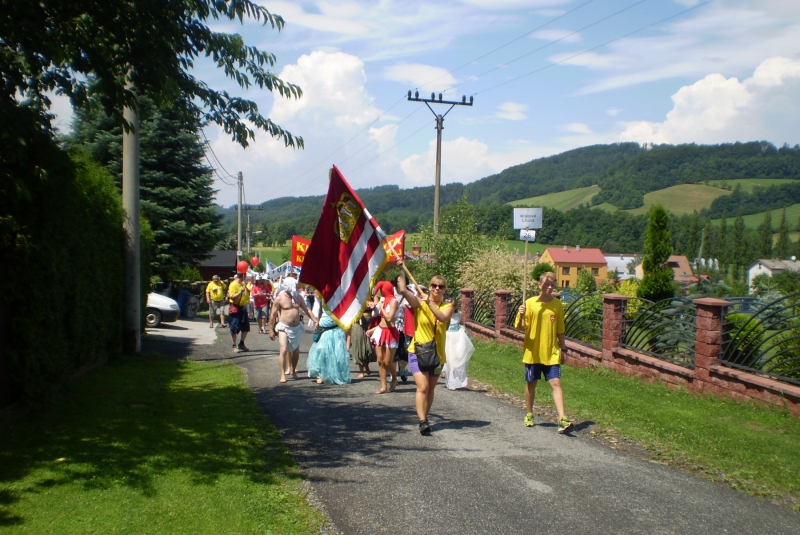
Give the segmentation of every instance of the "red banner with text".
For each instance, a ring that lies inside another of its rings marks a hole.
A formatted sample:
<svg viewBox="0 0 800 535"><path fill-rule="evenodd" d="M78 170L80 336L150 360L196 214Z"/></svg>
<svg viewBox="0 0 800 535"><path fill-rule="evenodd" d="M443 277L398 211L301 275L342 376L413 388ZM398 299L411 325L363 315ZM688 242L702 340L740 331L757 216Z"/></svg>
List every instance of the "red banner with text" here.
<svg viewBox="0 0 800 535"><path fill-rule="evenodd" d="M312 241L295 235L292 237L291 256L291 265L297 267L302 267L307 249Z"/></svg>

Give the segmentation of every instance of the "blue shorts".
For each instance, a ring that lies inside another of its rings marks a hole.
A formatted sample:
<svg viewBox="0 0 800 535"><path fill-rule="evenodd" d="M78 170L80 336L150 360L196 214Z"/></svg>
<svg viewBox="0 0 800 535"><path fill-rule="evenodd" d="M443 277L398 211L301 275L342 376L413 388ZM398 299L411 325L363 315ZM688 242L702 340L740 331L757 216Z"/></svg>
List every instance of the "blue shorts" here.
<svg viewBox="0 0 800 535"><path fill-rule="evenodd" d="M545 380L549 381L553 379L559 379L561 376L560 365L527 364L525 364L525 380L528 382L538 381L544 375Z"/></svg>
<svg viewBox="0 0 800 535"><path fill-rule="evenodd" d="M442 372L442 366L440 365L433 369L428 369L422 370L419 366L416 353L408 352L408 367L412 374L418 373L422 373L426 374L430 376L440 376Z"/></svg>
<svg viewBox="0 0 800 535"><path fill-rule="evenodd" d="M235 313L229 315L229 326L231 334L237 334L240 332L250 332L250 326L249 319L246 307L239 307L239 310Z"/></svg>

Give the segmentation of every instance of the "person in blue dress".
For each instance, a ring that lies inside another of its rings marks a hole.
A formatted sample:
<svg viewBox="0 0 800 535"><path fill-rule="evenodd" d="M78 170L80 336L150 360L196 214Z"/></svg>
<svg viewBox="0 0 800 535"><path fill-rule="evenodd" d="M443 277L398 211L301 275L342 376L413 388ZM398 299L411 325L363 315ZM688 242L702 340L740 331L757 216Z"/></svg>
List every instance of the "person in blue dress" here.
<svg viewBox="0 0 800 535"><path fill-rule="evenodd" d="M318 341L313 344L308 354L307 365L309 377L317 378L317 384L346 384L351 382L350 369L350 355L347 348L345 332L336 324L327 312L323 311L319 326L323 331Z"/></svg>

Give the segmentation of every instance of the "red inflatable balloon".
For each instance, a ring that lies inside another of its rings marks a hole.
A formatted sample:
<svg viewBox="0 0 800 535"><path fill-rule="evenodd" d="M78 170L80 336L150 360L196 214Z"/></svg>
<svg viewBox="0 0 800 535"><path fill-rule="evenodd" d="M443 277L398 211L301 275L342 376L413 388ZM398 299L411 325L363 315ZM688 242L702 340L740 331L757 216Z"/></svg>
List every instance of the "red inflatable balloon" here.
<svg viewBox="0 0 800 535"><path fill-rule="evenodd" d="M247 272L248 268L248 263L242 260L237 263L237 272L243 274Z"/></svg>
<svg viewBox="0 0 800 535"><path fill-rule="evenodd" d="M257 256L253 256L250 260L250 264L254 267L258 265L259 263L259 259Z"/></svg>

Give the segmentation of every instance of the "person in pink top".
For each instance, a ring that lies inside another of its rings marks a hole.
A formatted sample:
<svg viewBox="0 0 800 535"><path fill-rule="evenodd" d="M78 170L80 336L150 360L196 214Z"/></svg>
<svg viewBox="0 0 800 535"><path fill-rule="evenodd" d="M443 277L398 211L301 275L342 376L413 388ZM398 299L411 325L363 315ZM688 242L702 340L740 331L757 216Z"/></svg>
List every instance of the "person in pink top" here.
<svg viewBox="0 0 800 535"><path fill-rule="evenodd" d="M395 319L398 309L398 304L392 283L388 281L379 281L375 287L376 295L380 294L384 299L380 307L380 322L378 326L367 332L371 342L375 346L381 384L381 388L375 394L382 394L395 391L397 383L397 377L393 359L399 343L400 338L398 330L395 326ZM388 384L387 375L391 375L391 385Z"/></svg>
<svg viewBox="0 0 800 535"><path fill-rule="evenodd" d="M271 285L266 279L259 277L256 282L251 292L254 308L254 314L259 326L259 333L263 334L267 334L267 323L269 315L269 301L272 291Z"/></svg>

